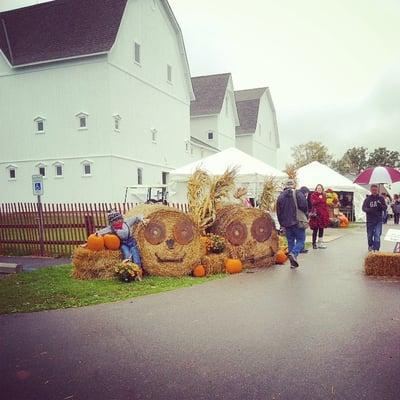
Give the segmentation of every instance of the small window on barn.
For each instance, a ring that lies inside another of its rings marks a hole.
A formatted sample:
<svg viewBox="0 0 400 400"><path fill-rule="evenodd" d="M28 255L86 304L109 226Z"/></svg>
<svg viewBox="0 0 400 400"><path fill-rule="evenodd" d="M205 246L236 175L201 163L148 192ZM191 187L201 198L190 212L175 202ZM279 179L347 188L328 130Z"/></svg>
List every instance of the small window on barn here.
<svg viewBox="0 0 400 400"><path fill-rule="evenodd" d="M85 160L81 162L82 168L82 176L85 177L91 177L92 175L92 167L93 161L89 160Z"/></svg>
<svg viewBox="0 0 400 400"><path fill-rule="evenodd" d="M137 64L141 64L141 46L138 42L134 42L134 60Z"/></svg>
<svg viewBox="0 0 400 400"><path fill-rule="evenodd" d="M167 65L167 79L168 83L172 83L172 66L168 64Z"/></svg>
<svg viewBox="0 0 400 400"><path fill-rule="evenodd" d="M116 132L120 132L120 123L121 119L120 115L116 114L113 116L114 120L114 129Z"/></svg>
<svg viewBox="0 0 400 400"><path fill-rule="evenodd" d="M17 166L12 164L11 164L6 167L6 168L8 171L8 179L11 180L16 180L16 172Z"/></svg>
<svg viewBox="0 0 400 400"><path fill-rule="evenodd" d="M151 135L152 141L153 143L157 143L157 133L158 133L157 129L153 128L151 130Z"/></svg>
<svg viewBox="0 0 400 400"><path fill-rule="evenodd" d="M213 140L214 138L214 132L213 131L209 131L208 134L208 138L209 140Z"/></svg>
<svg viewBox="0 0 400 400"><path fill-rule="evenodd" d="M88 129L88 114L83 112L81 112L76 115L78 122L78 130L84 130Z"/></svg>
<svg viewBox="0 0 400 400"><path fill-rule="evenodd" d="M143 170L142 168L138 168L137 171L137 183L138 185L142 185L143 183Z"/></svg>
<svg viewBox="0 0 400 400"><path fill-rule="evenodd" d="M64 170L63 167L64 163L60 161L56 161L58 162L53 163L55 170L55 177L59 178L62 177L63 177Z"/></svg>
<svg viewBox="0 0 400 400"><path fill-rule="evenodd" d="M40 134L46 133L45 132L45 118L41 117L38 117L34 119L35 125L35 133Z"/></svg>

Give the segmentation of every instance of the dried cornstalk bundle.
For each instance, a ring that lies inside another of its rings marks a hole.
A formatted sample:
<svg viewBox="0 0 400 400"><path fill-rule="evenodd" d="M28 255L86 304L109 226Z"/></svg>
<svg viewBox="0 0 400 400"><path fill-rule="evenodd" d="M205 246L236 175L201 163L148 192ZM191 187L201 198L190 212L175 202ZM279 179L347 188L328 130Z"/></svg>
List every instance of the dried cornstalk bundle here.
<svg viewBox="0 0 400 400"><path fill-rule="evenodd" d="M216 211L219 203L229 196L230 192L233 190L235 177L237 173L237 168L235 167L225 171L225 173L221 176L212 178L205 172L198 169L195 172L189 180L188 187L188 199L190 212L198 228L203 232L212 225L216 217Z"/></svg>
<svg viewBox="0 0 400 400"><path fill-rule="evenodd" d="M365 259L365 271L367 275L382 276L400 276L400 254L396 253L391 253L380 252L376 253L369 253Z"/></svg>
<svg viewBox="0 0 400 400"><path fill-rule="evenodd" d="M294 181L296 184L297 187L297 172L296 168L292 165L287 164L284 171L288 176L288 178L294 180Z"/></svg>
<svg viewBox="0 0 400 400"><path fill-rule="evenodd" d="M73 267L72 276L75 278L84 280L91 279L109 279L113 278L115 268L122 259L121 252L118 250L114 251L110 250L94 251L81 247L77 247L73 253L72 262Z"/></svg>
<svg viewBox="0 0 400 400"><path fill-rule="evenodd" d="M227 257L227 255L223 253L219 254L208 254L203 257L201 261L201 263L205 269L206 275L210 275L215 274L222 273L226 271L225 265L225 261Z"/></svg>
<svg viewBox="0 0 400 400"><path fill-rule="evenodd" d="M279 190L279 183L276 177L271 176L267 177L264 183L262 192L259 201L261 211L274 211L275 206L276 202L276 195Z"/></svg>

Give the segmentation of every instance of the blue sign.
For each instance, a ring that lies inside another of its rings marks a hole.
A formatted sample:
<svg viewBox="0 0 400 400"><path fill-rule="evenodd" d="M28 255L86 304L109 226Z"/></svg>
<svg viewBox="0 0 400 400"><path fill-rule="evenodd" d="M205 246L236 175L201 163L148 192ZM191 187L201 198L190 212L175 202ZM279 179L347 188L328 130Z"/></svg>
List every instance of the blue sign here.
<svg viewBox="0 0 400 400"><path fill-rule="evenodd" d="M43 176L39 175L33 175L32 178L32 182L33 194L37 196L39 196L43 195Z"/></svg>

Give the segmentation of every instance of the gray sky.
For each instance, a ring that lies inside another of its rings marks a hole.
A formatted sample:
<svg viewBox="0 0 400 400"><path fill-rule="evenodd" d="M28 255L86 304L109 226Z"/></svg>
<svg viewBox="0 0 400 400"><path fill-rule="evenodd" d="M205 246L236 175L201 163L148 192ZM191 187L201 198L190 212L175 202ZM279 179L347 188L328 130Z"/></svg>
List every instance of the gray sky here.
<svg viewBox="0 0 400 400"><path fill-rule="evenodd" d="M235 2L231 0L169 0L183 31L192 76L213 73L232 72L235 88L240 89L263 86L270 86L277 113L282 148L279 153L280 167L290 160L290 147L311 140L318 140L326 144L335 155L341 155L346 149L355 145L364 145L372 149L378 146L385 146L394 150L400 150L400 28L400 0L250 0L246 2ZM38 2L33 0L0 0L0 10Z"/></svg>

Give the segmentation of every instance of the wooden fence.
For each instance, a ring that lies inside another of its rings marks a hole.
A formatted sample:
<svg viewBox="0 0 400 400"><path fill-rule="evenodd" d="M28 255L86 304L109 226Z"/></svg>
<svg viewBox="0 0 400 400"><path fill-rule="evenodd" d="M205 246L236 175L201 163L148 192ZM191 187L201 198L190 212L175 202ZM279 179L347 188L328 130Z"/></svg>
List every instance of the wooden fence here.
<svg viewBox="0 0 400 400"><path fill-rule="evenodd" d="M75 246L85 242L88 235L101 228L105 227L107 223L107 212L111 209L116 209L123 214L136 205L135 203L83 203L61 204L15 203L0 204L0 255L29 255L52 256L70 256ZM168 205L187 213L187 204L172 203Z"/></svg>

